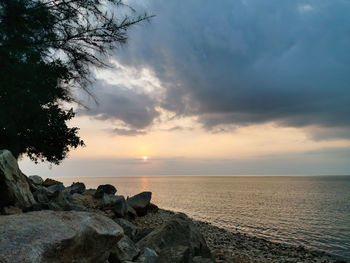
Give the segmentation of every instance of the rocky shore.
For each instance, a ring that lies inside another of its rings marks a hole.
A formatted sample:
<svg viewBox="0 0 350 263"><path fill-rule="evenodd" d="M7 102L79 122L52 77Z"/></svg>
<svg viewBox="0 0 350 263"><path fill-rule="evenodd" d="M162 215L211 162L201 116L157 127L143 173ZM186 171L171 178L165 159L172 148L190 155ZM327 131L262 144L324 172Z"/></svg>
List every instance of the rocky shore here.
<svg viewBox="0 0 350 263"><path fill-rule="evenodd" d="M109 184L101 185L96 189L86 189L85 184L79 181L67 187L60 182L49 178L44 180L39 176L25 176L20 170L16 160L8 150L0 150L0 263L129 263L133 262L142 263L213 263L215 260L203 236L188 217L183 214L173 214L166 223L156 227L144 228L138 228L133 222L141 217L158 212L158 207L151 203L152 192L143 192L129 198L117 194L117 189Z"/></svg>
<svg viewBox="0 0 350 263"><path fill-rule="evenodd" d="M0 149L0 263L22 262L27 263L70 263L129 263L133 262L144 263L217 263L275 262L345 262L327 254L308 250L302 247L288 246L241 234L226 231L208 223L192 220L184 214L163 210L151 203L152 192L143 192L129 198L117 194L117 189L111 185L101 185L96 189L86 189L85 184L79 181L67 187L60 182L50 179L43 180L40 176L26 176L20 171L16 160L9 151Z"/></svg>
<svg viewBox="0 0 350 263"><path fill-rule="evenodd" d="M214 256L217 263L256 263L279 262L313 262L317 263L330 262L335 262L339 263L348 261L326 253L318 251L312 251L300 246L298 247L274 242L237 232L230 232L224 229L215 226L207 222L192 220L193 223L196 227L203 235L209 248ZM137 227L141 229L156 228L163 224L165 224L177 213L167 210L159 209L157 213L152 213L142 217L136 218L133 222Z"/></svg>

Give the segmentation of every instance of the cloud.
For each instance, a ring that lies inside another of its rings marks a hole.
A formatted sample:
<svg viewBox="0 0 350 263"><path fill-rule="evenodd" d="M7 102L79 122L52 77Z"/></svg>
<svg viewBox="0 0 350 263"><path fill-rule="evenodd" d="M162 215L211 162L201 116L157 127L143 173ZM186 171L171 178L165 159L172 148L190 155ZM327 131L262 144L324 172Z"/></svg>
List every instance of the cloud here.
<svg viewBox="0 0 350 263"><path fill-rule="evenodd" d="M124 66L150 69L159 80L165 92L156 99L159 106L180 116L198 116L198 120L208 129L212 129L219 125L246 125L273 121L283 126L303 127L312 125L323 127L344 127L348 129L350 125L350 87L350 57L349 52L350 36L348 32L350 25L350 2L338 0L310 1L292 0L281 1L277 0L262 1L258 0L242 1L223 0L219 1L202 0L174 1L153 0L145 2L129 1L139 10L144 10L157 15L150 24L142 25L130 31L130 40L127 46L116 53L115 59ZM109 108L101 116L105 118L113 116L121 119L135 128L143 128L151 124L158 114L155 108L156 101L146 96L125 91L116 96L129 98L125 100L114 98L115 102L121 106L116 108ZM136 116L128 114L134 107L136 107Z"/></svg>
<svg viewBox="0 0 350 263"><path fill-rule="evenodd" d="M309 12L314 11L314 7L312 5L306 4L300 4L298 8L299 12L304 13L305 13Z"/></svg>
<svg viewBox="0 0 350 263"><path fill-rule="evenodd" d="M112 130L112 133L122 136L130 136L145 135L146 133L146 132L142 130L132 129L130 129L116 128Z"/></svg>
<svg viewBox="0 0 350 263"><path fill-rule="evenodd" d="M137 130L142 129L152 124L155 118L159 117L159 113L156 109L157 101L146 93L143 93L133 89L128 88L122 85L109 84L106 82L100 80L95 84L96 97L98 105L91 103L90 110L80 110L78 114L84 115L88 115L100 120L118 120L123 122L127 127L131 128L129 136L135 129ZM127 134L127 130L119 129L115 129L114 132Z"/></svg>
<svg viewBox="0 0 350 263"><path fill-rule="evenodd" d="M350 129L347 127L308 127L306 130L310 135L311 138L316 141L328 140L332 139L336 140L340 138L343 138L350 139Z"/></svg>
<svg viewBox="0 0 350 263"><path fill-rule="evenodd" d="M185 131L185 130L189 131L194 129L190 127L185 127L176 125L176 126L171 127L166 129L163 129L163 131L171 131L169 132L176 131Z"/></svg>

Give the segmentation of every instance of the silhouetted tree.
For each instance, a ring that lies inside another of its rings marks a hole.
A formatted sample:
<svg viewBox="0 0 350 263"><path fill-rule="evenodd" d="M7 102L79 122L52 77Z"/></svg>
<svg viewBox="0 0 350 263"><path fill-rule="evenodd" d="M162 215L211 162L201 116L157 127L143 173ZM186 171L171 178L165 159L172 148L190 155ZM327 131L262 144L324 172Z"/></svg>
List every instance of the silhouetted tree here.
<svg viewBox="0 0 350 263"><path fill-rule="evenodd" d="M69 128L66 123L75 116L72 108L68 109L67 105L75 100L72 94L73 88L80 88L89 93L88 87L91 82L90 71L92 67L106 67L105 59L107 55L120 44L126 43L127 37L127 30L133 25L139 22L150 18L146 14L142 16L134 15L134 10L124 5L121 1L111 0L0 0L0 148L6 148L12 151L16 157L26 153L35 163L39 160L51 162L57 164L65 158L70 149L85 145L83 141L78 137L78 127ZM122 15L123 7L133 12Z"/></svg>

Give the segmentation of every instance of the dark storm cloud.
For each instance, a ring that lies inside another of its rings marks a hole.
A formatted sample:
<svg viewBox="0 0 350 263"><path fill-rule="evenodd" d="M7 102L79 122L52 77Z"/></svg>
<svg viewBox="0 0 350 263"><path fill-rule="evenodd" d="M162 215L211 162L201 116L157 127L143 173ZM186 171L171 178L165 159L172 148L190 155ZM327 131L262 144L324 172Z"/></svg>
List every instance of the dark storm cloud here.
<svg viewBox="0 0 350 263"><path fill-rule="evenodd" d="M130 135L140 129L144 128L152 124L153 121L159 114L155 108L157 104L155 100L146 94L137 92L133 89L127 88L121 85L112 85L102 81L98 81L95 88L96 92L96 98L98 102L98 105L94 104L91 105L90 110L85 110L78 112L83 115L89 115L101 120L105 120L107 119L124 121L122 122L132 129L125 130L121 129L115 129L114 132L118 134L125 133L122 135Z"/></svg>
<svg viewBox="0 0 350 263"><path fill-rule="evenodd" d="M159 103L163 108L175 112L180 116L199 116L199 120L209 129L222 124L231 124L242 125L275 121L282 125L299 127L309 125L346 127L350 125L350 15L350 2L341 0L311 0L307 1L295 0L240 0L224 0L220 1L204 0L169 1L151 0L143 3L130 3L140 10L145 10L156 15L150 24L140 26L131 31L129 45L119 51L116 57L119 62L136 67L147 67L153 70L166 89L166 94ZM157 116L152 99L144 101L138 94L133 99L129 93L127 102L114 98L117 109L110 108L104 118L115 116L137 128L145 127ZM150 108L145 112L136 110L137 116L126 114L125 105L130 111L132 104L139 109ZM119 110L125 113L120 115Z"/></svg>

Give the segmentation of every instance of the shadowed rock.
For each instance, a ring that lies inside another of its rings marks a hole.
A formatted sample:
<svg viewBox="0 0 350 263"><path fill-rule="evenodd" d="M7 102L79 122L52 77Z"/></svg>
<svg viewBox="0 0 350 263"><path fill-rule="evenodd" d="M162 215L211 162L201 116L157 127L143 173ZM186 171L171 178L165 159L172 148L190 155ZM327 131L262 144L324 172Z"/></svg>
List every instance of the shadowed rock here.
<svg viewBox="0 0 350 263"><path fill-rule="evenodd" d="M124 197L125 196L116 196L116 202L113 204L112 209L112 210L117 217L122 217L126 216L127 212L127 206L126 201Z"/></svg>
<svg viewBox="0 0 350 263"><path fill-rule="evenodd" d="M100 209L105 210L110 210L118 217L124 217L127 213L127 205L124 196L121 196L109 195L105 193L102 199L98 199L101 200L100 205Z"/></svg>
<svg viewBox="0 0 350 263"><path fill-rule="evenodd" d="M134 224L127 220L120 218L115 218L114 221L120 225L123 229L124 230L124 234L128 236L131 240L135 240L134 239L138 231L138 229Z"/></svg>
<svg viewBox="0 0 350 263"><path fill-rule="evenodd" d="M137 213L126 201L126 208L128 217L132 219L136 217L137 217Z"/></svg>
<svg viewBox="0 0 350 263"><path fill-rule="evenodd" d="M193 261L193 263L214 263L214 261L212 259L200 257L201 256L197 256L192 259Z"/></svg>
<svg viewBox="0 0 350 263"><path fill-rule="evenodd" d="M111 253L109 259L108 258L109 263L118 263L127 261L131 261L137 257L139 253L139 250L128 236L124 236L117 244L113 253Z"/></svg>
<svg viewBox="0 0 350 263"><path fill-rule="evenodd" d="M31 175L33 176L29 176L28 178L31 183L37 185L42 185L43 181L44 182L42 178L40 176L36 175Z"/></svg>
<svg viewBox="0 0 350 263"><path fill-rule="evenodd" d="M9 207L4 207L3 212L6 215L11 215L18 214L22 213L22 210L20 208L13 206L7 206Z"/></svg>
<svg viewBox="0 0 350 263"><path fill-rule="evenodd" d="M128 205L132 207L136 212L138 216L142 216L146 214L147 212L148 207L149 207L152 195L152 192L143 192L141 193L140 193L127 199L127 201Z"/></svg>
<svg viewBox="0 0 350 263"><path fill-rule="evenodd" d="M192 260L190 260L190 248L187 246L171 246L173 247L168 247L163 249L159 258L156 263L166 263L170 262L175 263L192 263Z"/></svg>
<svg viewBox="0 0 350 263"><path fill-rule="evenodd" d="M59 184L63 184L62 183L53 179L49 178L47 178L42 184L43 186L48 187Z"/></svg>
<svg viewBox="0 0 350 263"><path fill-rule="evenodd" d="M112 220L104 216L92 213L71 211L67 212L41 211L16 215L0 217L0 262L5 263L23 262L24 263L67 263L69 262L82 263L92 262L97 263L103 263L108 259L110 252L115 250L115 246L123 236L122 228Z"/></svg>
<svg viewBox="0 0 350 263"><path fill-rule="evenodd" d="M106 185L102 185L98 186L98 187L94 195L95 198L101 198L105 195L104 194L110 195L114 195L117 191L117 189L113 186L109 184L104 184Z"/></svg>
<svg viewBox="0 0 350 263"><path fill-rule="evenodd" d="M158 254L153 250L149 248L145 248L141 254L137 259L137 260L133 262L142 263L156 263L158 258Z"/></svg>
<svg viewBox="0 0 350 263"><path fill-rule="evenodd" d="M57 183L59 184L52 185L46 188L50 191L49 192L53 195L63 190L65 190L65 188L63 184L64 183Z"/></svg>
<svg viewBox="0 0 350 263"><path fill-rule="evenodd" d="M33 193L35 200L40 203L48 203L49 201L49 196L52 196L52 193L47 190L46 188L42 187L42 188L35 191Z"/></svg>
<svg viewBox="0 0 350 263"><path fill-rule="evenodd" d="M73 184L69 187L67 187L67 189L71 195L72 194L76 193L80 194L84 193L86 189L85 184L80 182L73 182Z"/></svg>
<svg viewBox="0 0 350 263"><path fill-rule="evenodd" d="M17 161L9 150L0 150L0 207L1 211L5 206L16 206L22 208L26 208L31 206L36 203L32 194L26 177L20 170L18 166Z"/></svg>
<svg viewBox="0 0 350 263"><path fill-rule="evenodd" d="M202 235L195 227L191 220L184 214L177 214L168 222L153 231L137 243L138 246L141 250L147 247L156 251L159 256L158 262L193 262L192 257L199 256L203 258L207 258L211 260L211 253Z"/></svg>

